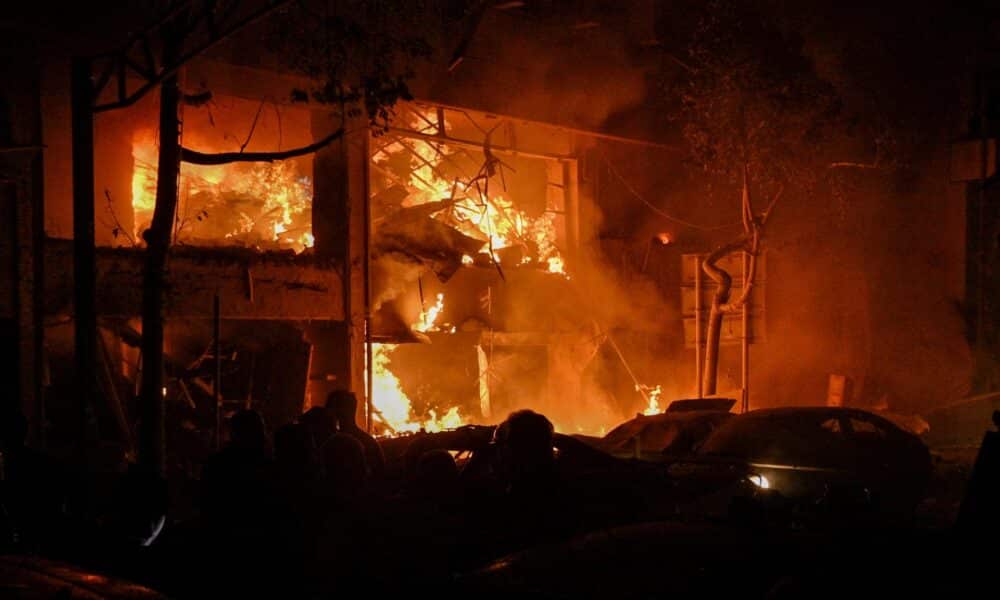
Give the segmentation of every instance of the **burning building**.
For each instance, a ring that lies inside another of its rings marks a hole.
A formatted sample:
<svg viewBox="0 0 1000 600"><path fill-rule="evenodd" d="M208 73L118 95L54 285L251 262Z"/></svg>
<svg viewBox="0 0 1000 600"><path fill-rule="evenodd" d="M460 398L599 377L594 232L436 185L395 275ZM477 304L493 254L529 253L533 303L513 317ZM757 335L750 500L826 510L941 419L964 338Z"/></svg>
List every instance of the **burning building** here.
<svg viewBox="0 0 1000 600"><path fill-rule="evenodd" d="M275 422L286 421L343 387L363 398L358 418L381 435L496 421L512 410L529 406L547 414L562 431L597 433L638 412L661 410L668 399L697 396L714 284L703 277L703 260L740 231L739 185L711 180L713 195L685 167L676 128L650 80L656 52L670 54L671 9L640 1L625 12L588 5L562 12L541 3L505 3L486 11L448 57L416 75L413 100L398 103L387 127L372 133L363 117L331 114L330 107L295 94L311 82L286 71L243 34L184 64L183 145L199 153L277 153L322 141L345 120L347 132L332 143L286 159L211 165L181 164L165 300L165 394L179 422L210 429L216 397L228 408L251 405ZM935 404L928 383L946 381L950 396L965 394L971 359L952 300L965 296L965 212L954 203L928 200L962 195L942 174L946 145L933 146L910 182L864 179L875 170L856 170L835 194L784 199L776 208L748 304L722 319L718 394L747 396L749 406L826 402L831 374L897 392L899 406L915 410ZM3 314L19 349L18 391L26 412L54 429L73 427L74 236L72 113L68 49L35 48L40 65L8 63L9 79L31 82L4 95L6 143L4 193L16 214L5 251L15 265ZM144 234L153 215L160 141L156 98L152 94L121 110L99 113L94 120L93 229L97 333L94 352L98 419L126 440L133 436L133 400L143 369L139 351ZM725 261L736 298L747 287L742 256ZM899 205L902 196L927 208L918 218ZM143 74L131 66L121 84L133 89ZM921 278L893 276L925 265Z"/></svg>
<svg viewBox="0 0 1000 600"><path fill-rule="evenodd" d="M333 144L293 159L211 165L181 164L164 305L164 397L179 421L201 428L210 422L215 398L227 409L252 405L276 423L289 420L339 388L353 389L365 400L358 418L383 435L491 421L516 408L531 407L548 412L565 430L597 432L636 407L609 404L595 379L588 397L579 383L607 338L611 324L586 307L588 279L573 266L586 260L581 240L589 239L598 218L583 165L602 133L426 100L398 104L391 128L374 136L361 123ZM95 380L101 403L93 409L107 427L130 444L143 363L140 347L144 238L155 208L160 140L157 97L151 95L122 110L98 114L94 121L94 232L98 330ZM207 90L184 99L182 145L200 153L281 151L314 143L336 127L327 108L291 100L303 80L217 53L188 62L184 74L188 87ZM72 341L75 327L73 217L67 80L56 66L43 71L42 132L48 151L44 169L45 228L31 255L44 265L44 282L32 282L43 301L38 317L44 321L48 400L32 408L34 415L44 408L54 429L73 420ZM141 73L130 71L123 86L142 85Z"/></svg>

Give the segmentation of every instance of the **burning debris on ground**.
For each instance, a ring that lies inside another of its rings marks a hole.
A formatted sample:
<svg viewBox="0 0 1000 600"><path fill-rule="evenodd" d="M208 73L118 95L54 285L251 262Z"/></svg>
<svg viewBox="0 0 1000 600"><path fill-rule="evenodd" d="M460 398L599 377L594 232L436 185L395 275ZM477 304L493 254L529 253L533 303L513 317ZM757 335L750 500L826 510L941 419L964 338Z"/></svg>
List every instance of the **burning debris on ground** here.
<svg viewBox="0 0 1000 600"><path fill-rule="evenodd" d="M964 596L980 578L978 544L994 530L1000 340L996 263L1000 13L986 1L963 7L740 0L451 2L244 1L11 5L1 24L4 84L0 89L0 325L5 351L0 438L0 587L45 595L51 582L84 595L325 597L345 593L571 597L848 595Z"/></svg>

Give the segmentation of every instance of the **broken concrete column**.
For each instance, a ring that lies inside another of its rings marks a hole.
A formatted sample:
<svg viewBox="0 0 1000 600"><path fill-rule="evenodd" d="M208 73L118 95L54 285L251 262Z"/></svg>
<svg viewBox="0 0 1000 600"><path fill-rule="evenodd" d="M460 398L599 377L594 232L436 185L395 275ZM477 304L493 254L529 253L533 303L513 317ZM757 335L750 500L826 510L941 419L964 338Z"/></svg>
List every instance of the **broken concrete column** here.
<svg viewBox="0 0 1000 600"><path fill-rule="evenodd" d="M359 401L358 423L364 425L365 391L365 338L367 255L368 132L364 118L348 119L345 136L317 152L313 164L313 229L316 257L319 264L331 264L343 273L345 322L310 326L306 336L313 345L307 393L307 405L322 404L330 391L341 389L355 391ZM328 110L314 110L312 114L312 131L315 139L320 139L341 125L341 117Z"/></svg>

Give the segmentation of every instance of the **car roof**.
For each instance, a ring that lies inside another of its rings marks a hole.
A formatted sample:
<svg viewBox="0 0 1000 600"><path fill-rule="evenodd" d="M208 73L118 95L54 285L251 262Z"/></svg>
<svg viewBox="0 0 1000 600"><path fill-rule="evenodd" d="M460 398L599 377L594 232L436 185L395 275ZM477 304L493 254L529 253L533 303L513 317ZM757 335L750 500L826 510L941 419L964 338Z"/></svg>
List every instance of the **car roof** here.
<svg viewBox="0 0 1000 600"><path fill-rule="evenodd" d="M781 417L808 416L814 417L821 416L837 417L842 416L860 416L873 417L880 420L887 420L877 414L863 409L851 407L807 406L797 406L756 409L737 416L741 418L758 418Z"/></svg>
<svg viewBox="0 0 1000 600"><path fill-rule="evenodd" d="M805 420L816 421L834 418L853 417L875 422L885 429L896 432L909 433L894 422L876 413L862 409L851 407L808 406L796 406L758 409L737 415L728 422L735 427L741 427L740 423L754 422L780 424L784 426L792 425L794 421Z"/></svg>
<svg viewBox="0 0 1000 600"><path fill-rule="evenodd" d="M736 403L736 400L731 398L692 398L675 400L670 403L665 412L669 413L699 411L716 411L729 412Z"/></svg>

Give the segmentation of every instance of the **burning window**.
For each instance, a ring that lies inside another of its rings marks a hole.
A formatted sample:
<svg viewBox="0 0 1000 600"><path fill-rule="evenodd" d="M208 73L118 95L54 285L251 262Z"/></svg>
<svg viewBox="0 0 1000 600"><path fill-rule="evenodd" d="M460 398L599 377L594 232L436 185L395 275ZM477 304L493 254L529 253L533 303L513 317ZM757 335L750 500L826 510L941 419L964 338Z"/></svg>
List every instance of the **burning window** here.
<svg viewBox="0 0 1000 600"><path fill-rule="evenodd" d="M494 144L500 134L483 126L464 111L452 119L432 110L410 107L403 110L400 119L405 126L372 140L372 173L371 186L375 224L391 223L399 214L428 216L481 244L475 252L462 257L464 264L493 264L500 267L529 266L565 275L563 255L565 243L565 177L562 163L556 160L519 155L498 150ZM481 141L473 145L456 136L451 142L454 129L460 135ZM503 122L492 124L494 128L501 127Z"/></svg>
<svg viewBox="0 0 1000 600"><path fill-rule="evenodd" d="M271 162L240 162L209 166L181 163L178 204L173 237L178 243L203 246L233 245L268 250L292 250L300 252L313 246L312 223L312 157ZM191 108L185 111L183 143L204 152L271 151L305 140L309 144L308 118L289 110L222 96L214 108ZM134 130L132 138L133 171L131 184L134 233L137 241L151 222L155 203L158 149L157 131L153 128Z"/></svg>

